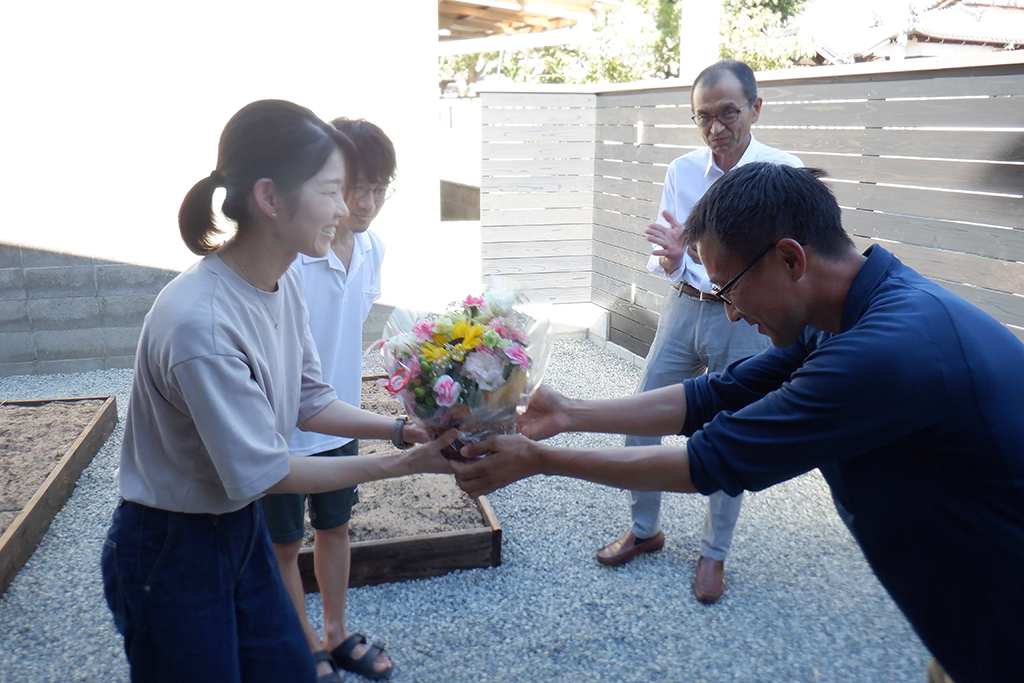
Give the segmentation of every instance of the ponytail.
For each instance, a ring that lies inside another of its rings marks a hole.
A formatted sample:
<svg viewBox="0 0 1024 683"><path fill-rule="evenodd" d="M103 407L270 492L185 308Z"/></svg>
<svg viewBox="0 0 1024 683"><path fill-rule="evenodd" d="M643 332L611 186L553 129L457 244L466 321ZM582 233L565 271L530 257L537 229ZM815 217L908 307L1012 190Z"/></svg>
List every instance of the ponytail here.
<svg viewBox="0 0 1024 683"><path fill-rule="evenodd" d="M208 177L195 184L186 196L179 211L178 219L181 236L187 247L195 254L205 256L221 245L218 238L223 232L216 227L212 205L214 193L218 187L224 187L226 192L222 210L225 217L236 223L239 235L248 230L251 222L249 205L255 183L264 178L270 179L286 199L306 181L318 173L332 153L342 150L348 167L348 158L355 156L341 145L348 142L336 129L320 120L310 110L290 102L281 100L261 100L246 105L229 120L220 138L216 168Z"/></svg>
<svg viewBox="0 0 1024 683"><path fill-rule="evenodd" d="M179 210L178 217L179 230L184 243L193 253L203 256L213 251L220 244L214 239L223 232L216 227L212 205L214 191L224 183L219 173L215 170L211 175L195 184L187 194Z"/></svg>

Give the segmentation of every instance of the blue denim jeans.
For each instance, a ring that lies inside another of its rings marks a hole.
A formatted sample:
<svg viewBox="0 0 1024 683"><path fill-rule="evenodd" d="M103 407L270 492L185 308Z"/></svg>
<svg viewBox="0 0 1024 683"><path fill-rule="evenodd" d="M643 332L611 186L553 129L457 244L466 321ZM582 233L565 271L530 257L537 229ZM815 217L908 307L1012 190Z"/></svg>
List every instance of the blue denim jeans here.
<svg viewBox="0 0 1024 683"><path fill-rule="evenodd" d="M122 500L113 516L101 557L105 593L117 630L122 634L133 681L244 683L316 680L315 667L297 615L282 582L258 501L236 512L218 515L175 513Z"/></svg>

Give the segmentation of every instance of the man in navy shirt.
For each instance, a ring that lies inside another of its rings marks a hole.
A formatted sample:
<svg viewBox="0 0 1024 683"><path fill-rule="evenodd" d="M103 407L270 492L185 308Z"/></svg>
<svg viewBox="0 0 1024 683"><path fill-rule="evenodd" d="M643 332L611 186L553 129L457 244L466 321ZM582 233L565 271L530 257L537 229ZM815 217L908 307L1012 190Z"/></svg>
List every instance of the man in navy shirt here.
<svg viewBox="0 0 1024 683"><path fill-rule="evenodd" d="M551 447L520 436L501 437L463 449L466 455L492 454L483 460L455 467L461 486L475 497L534 473L573 476L617 487L704 493L760 490L818 467L828 482L840 511L877 576L935 657L957 683L1024 681L1024 344L992 317L910 269L877 244L861 255L841 226L840 209L817 171L756 162L728 173L703 196L686 221L686 240L697 252L732 320L743 320L771 338L773 347L728 369L649 393L602 401L575 401L549 390L538 393L519 424L524 435L541 439L563 431L597 431L647 435L681 433L689 437L685 446L590 450Z"/></svg>

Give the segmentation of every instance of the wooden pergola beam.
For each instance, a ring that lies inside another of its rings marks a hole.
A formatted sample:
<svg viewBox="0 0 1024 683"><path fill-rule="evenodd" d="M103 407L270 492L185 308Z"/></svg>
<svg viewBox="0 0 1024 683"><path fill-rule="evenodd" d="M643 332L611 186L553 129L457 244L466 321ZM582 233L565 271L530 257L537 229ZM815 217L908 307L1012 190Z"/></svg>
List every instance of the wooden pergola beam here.
<svg viewBox="0 0 1024 683"><path fill-rule="evenodd" d="M438 0L438 29L448 32L447 39L479 37L507 34L529 33L568 27L575 25L583 15L590 15L598 6L605 11L618 5L614 0L610 2L596 2L592 0L548 0L544 2L511 2L496 0Z"/></svg>

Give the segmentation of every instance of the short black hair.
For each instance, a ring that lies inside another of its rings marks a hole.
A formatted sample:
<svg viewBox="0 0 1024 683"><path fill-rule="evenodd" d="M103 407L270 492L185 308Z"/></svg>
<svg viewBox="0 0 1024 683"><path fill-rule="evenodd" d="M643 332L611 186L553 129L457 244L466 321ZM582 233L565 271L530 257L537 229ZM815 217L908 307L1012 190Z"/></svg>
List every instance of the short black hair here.
<svg viewBox="0 0 1024 683"><path fill-rule="evenodd" d="M744 62L733 60L722 60L705 68L694 80L691 91L699 87L712 87L727 73L734 75L739 82L745 98L752 100L758 96L758 86L752 69Z"/></svg>
<svg viewBox="0 0 1024 683"><path fill-rule="evenodd" d="M396 152L392 142L379 126L364 119L351 119L340 117L330 123L351 142L355 151L355 161L359 173L366 182L382 185L392 183L396 177L397 167Z"/></svg>
<svg viewBox="0 0 1024 683"><path fill-rule="evenodd" d="M692 209L686 220L686 241L693 246L706 237L712 237L729 253L742 260L751 260L767 246L785 238L791 238L812 249L823 258L835 260L844 257L855 244L842 227L840 208L831 190L821 179L826 175L822 169L802 168L765 162L756 162L740 166L727 173L712 185Z"/></svg>

